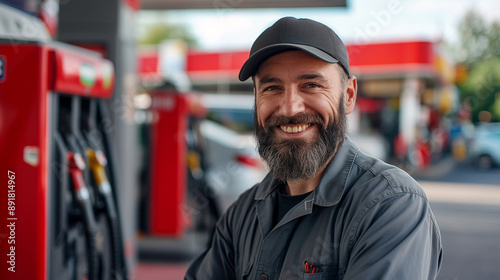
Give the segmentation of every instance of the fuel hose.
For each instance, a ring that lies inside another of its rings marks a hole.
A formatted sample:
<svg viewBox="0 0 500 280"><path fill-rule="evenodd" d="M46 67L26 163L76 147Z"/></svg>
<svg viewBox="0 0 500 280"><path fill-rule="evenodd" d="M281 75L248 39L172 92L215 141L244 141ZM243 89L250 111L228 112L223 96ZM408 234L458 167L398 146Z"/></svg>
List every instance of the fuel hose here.
<svg viewBox="0 0 500 280"><path fill-rule="evenodd" d="M86 229L88 270L88 280L98 280L98 268L99 262L97 250L97 242L96 238L97 234L97 224L95 220L93 209L93 205L91 200L89 191L84 181L82 172L86 167L85 161L80 153L67 152L68 164L71 179L76 198L82 210Z"/></svg>
<svg viewBox="0 0 500 280"><path fill-rule="evenodd" d="M90 168L95 182L98 187L99 192L103 197L106 209L110 231L111 233L112 251L113 277L117 280L126 280L126 275L122 261L122 257L120 231L117 212L113 197L112 189L106 174L105 167L107 164L107 159L102 151L88 148L87 153Z"/></svg>

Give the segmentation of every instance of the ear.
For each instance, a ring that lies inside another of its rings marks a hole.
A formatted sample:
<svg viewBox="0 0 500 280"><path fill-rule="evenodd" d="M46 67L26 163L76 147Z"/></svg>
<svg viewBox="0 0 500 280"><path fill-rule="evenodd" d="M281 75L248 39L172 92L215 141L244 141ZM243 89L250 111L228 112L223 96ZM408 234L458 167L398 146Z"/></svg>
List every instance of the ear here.
<svg viewBox="0 0 500 280"><path fill-rule="evenodd" d="M349 78L346 84L344 99L346 114L350 114L353 110L355 106L357 95L357 80L355 76L351 76L353 77Z"/></svg>

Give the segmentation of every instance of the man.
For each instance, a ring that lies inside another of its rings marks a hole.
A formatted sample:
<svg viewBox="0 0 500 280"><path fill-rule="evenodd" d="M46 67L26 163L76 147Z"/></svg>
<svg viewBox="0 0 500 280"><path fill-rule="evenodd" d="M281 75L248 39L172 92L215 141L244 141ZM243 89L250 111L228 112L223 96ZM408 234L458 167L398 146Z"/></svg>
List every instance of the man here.
<svg viewBox="0 0 500 280"><path fill-rule="evenodd" d="M218 222L212 246L190 266L185 279L363 279L435 279L440 267L442 250L439 230L423 190L411 177L399 169L364 154L346 137L346 117L354 108L357 91L357 80L350 72L346 48L338 36L328 27L312 20L287 17L279 20L260 35L252 46L249 58L241 69L239 77L242 82L252 76L255 90L255 121L259 152L269 167L270 173L264 180L240 196Z"/></svg>

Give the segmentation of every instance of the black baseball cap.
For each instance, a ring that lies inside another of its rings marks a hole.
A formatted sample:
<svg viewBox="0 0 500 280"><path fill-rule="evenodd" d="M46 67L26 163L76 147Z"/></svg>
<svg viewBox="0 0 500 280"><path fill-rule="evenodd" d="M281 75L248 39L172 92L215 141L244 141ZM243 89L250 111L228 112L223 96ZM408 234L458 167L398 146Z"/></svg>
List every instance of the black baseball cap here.
<svg viewBox="0 0 500 280"><path fill-rule="evenodd" d="M338 63L345 71L349 77L351 77L347 50L343 42L333 30L327 26L323 24L313 20L303 18L299 19L292 17L284 17L276 22L258 36L251 48L249 57L242 67L239 74L239 80L244 81L255 74L262 63L270 57L282 52L297 49L307 52L324 61L332 63Z"/></svg>

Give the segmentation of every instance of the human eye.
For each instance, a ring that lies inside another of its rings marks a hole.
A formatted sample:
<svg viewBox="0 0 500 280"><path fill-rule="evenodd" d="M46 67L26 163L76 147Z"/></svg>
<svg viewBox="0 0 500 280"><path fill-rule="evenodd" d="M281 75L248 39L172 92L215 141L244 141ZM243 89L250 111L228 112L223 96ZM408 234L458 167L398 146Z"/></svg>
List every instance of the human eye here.
<svg viewBox="0 0 500 280"><path fill-rule="evenodd" d="M319 84L315 83L306 83L304 87L310 89L320 88L321 86Z"/></svg>
<svg viewBox="0 0 500 280"><path fill-rule="evenodd" d="M263 89L264 92L270 92L279 90L278 86L272 85L273 86L268 86Z"/></svg>

